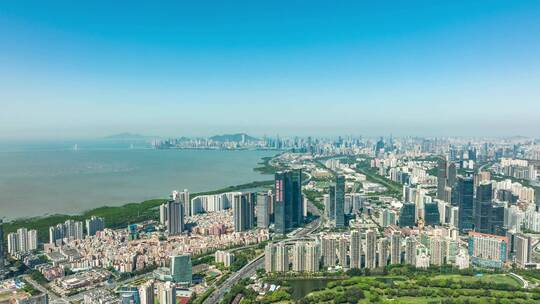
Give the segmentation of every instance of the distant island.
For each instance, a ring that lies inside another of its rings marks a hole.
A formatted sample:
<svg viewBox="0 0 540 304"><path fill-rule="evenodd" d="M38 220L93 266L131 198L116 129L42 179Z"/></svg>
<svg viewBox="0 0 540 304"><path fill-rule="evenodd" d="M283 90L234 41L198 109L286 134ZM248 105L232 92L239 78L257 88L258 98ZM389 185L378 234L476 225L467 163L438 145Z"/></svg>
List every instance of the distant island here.
<svg viewBox="0 0 540 304"><path fill-rule="evenodd" d="M146 140L158 138L160 137L155 136L147 136L139 134L133 133L126 132L122 133L111 135L104 137L104 139L111 140Z"/></svg>

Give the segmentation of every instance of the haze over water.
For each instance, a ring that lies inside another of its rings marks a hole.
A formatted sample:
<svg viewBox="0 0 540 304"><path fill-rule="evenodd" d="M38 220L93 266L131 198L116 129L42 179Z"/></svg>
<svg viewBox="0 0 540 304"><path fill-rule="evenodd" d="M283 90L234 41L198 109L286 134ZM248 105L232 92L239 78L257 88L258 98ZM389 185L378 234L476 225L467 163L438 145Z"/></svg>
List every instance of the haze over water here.
<svg viewBox="0 0 540 304"><path fill-rule="evenodd" d="M273 155L276 151L225 151L203 150L154 150L143 144L137 144L131 149L129 143L95 142L77 142L78 150L74 150L75 142L63 142L43 143L0 143L0 217L13 218L35 216L58 213L68 214L77 213L103 205L114 206L155 198L164 198L173 190L188 189L192 192L206 191L243 183L271 179L252 170L263 157Z"/></svg>

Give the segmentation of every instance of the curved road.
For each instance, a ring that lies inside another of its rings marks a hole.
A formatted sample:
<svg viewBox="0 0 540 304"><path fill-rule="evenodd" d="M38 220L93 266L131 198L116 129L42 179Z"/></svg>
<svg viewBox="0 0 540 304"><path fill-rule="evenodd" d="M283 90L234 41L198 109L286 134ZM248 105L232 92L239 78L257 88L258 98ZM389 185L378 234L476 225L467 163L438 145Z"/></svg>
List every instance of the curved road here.
<svg viewBox="0 0 540 304"><path fill-rule="evenodd" d="M248 278L256 274L257 269L262 268L264 264L264 252L251 261L238 271L232 275L220 286L216 287L216 290L202 303L207 304L212 304L219 303L220 299L222 299L226 292L230 290L231 287L239 281L244 278ZM320 226L320 217L309 223L298 232L295 236L281 241L290 241L302 238L312 233L317 230Z"/></svg>

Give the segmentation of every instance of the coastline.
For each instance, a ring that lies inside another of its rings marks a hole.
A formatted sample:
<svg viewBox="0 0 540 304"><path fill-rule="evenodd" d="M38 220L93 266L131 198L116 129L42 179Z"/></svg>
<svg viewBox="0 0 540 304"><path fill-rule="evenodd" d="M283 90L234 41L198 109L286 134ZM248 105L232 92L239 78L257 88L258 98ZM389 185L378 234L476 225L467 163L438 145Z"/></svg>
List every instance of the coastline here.
<svg viewBox="0 0 540 304"><path fill-rule="evenodd" d="M88 210L76 215L58 214L25 218L18 218L4 223L4 234L14 232L19 228L37 229L38 233L38 243L45 243L48 239L48 231L49 227L70 219L80 221L82 221L93 216L104 217L106 228L119 229L117 228L127 227L128 224L140 222L147 220L159 220L159 212L158 208L167 198L157 198L135 203L129 203L119 206L103 206ZM264 187L269 187L273 184L274 180L265 180L263 181L255 181L214 190L190 194L190 199L199 195L207 195L238 191L249 189Z"/></svg>

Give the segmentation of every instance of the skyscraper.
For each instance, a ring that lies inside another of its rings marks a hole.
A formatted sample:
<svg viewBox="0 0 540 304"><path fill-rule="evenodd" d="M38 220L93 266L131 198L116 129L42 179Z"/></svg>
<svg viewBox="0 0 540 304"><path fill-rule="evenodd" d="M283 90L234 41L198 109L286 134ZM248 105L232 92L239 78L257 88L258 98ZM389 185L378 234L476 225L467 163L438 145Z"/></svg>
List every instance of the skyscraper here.
<svg viewBox="0 0 540 304"><path fill-rule="evenodd" d="M376 268L376 259L377 247L376 249L377 244L376 231L371 229L366 231L366 258L365 265L366 263L366 268L371 269Z"/></svg>
<svg viewBox="0 0 540 304"><path fill-rule="evenodd" d="M402 207L401 208L399 218L399 226L402 227L414 227L415 225L416 211L416 207L415 203L404 203Z"/></svg>
<svg viewBox="0 0 540 304"><path fill-rule="evenodd" d="M19 252L26 252L28 251L27 247L28 243L28 232L26 228L20 228L18 229L17 230L18 242L19 248Z"/></svg>
<svg viewBox="0 0 540 304"><path fill-rule="evenodd" d="M318 272L319 270L320 258L321 254L320 252L320 248L318 244L314 242L311 242L306 244L306 260L305 271L310 272Z"/></svg>
<svg viewBox="0 0 540 304"><path fill-rule="evenodd" d="M294 244L293 253L293 263L292 270L296 272L304 272L306 269L306 257L307 259L306 251L306 247L304 242L298 242Z"/></svg>
<svg viewBox="0 0 540 304"><path fill-rule="evenodd" d="M242 193L234 196L233 201L233 208L234 232L240 232L249 230L253 228L254 222L254 203L255 193Z"/></svg>
<svg viewBox="0 0 540 304"><path fill-rule="evenodd" d="M276 232L279 233L284 234L292 228L299 225L303 222L303 207L301 189L301 170L290 170L286 171L275 173L275 206L274 219Z"/></svg>
<svg viewBox="0 0 540 304"><path fill-rule="evenodd" d="M411 265L415 266L416 264L416 240L412 237L407 237L405 240L405 263Z"/></svg>
<svg viewBox="0 0 540 304"><path fill-rule="evenodd" d="M335 236L331 235L324 235L321 240L322 254L323 265L326 269L328 267L332 267L336 266L336 256L337 242Z"/></svg>
<svg viewBox="0 0 540 304"><path fill-rule="evenodd" d="M390 243L391 251L390 256L391 254L391 264L400 264L401 262L401 233L398 231L393 231L391 237Z"/></svg>
<svg viewBox="0 0 540 304"><path fill-rule="evenodd" d="M532 251L531 252L532 243L531 238L525 235L521 234L517 234L514 238L515 248L515 261L518 266L525 269L526 264L530 263L531 259L531 255Z"/></svg>
<svg viewBox="0 0 540 304"><path fill-rule="evenodd" d="M437 198L441 200L445 200L445 190L447 179L447 163L445 158L443 157L439 157L437 161Z"/></svg>
<svg viewBox="0 0 540 304"><path fill-rule="evenodd" d="M448 166L448 167L447 186L452 187L455 185L457 176L457 171L456 166L454 162L450 162L450 163ZM450 203L449 201L448 203Z"/></svg>
<svg viewBox="0 0 540 304"><path fill-rule="evenodd" d="M335 208L336 208L335 204L336 190L336 186L334 185L330 185L328 189L329 200L329 204L330 208L328 212L329 213L329 217L327 217L331 220L335 220L335 213L336 215Z"/></svg>
<svg viewBox="0 0 540 304"><path fill-rule="evenodd" d="M97 232L100 231L104 230L105 226L104 219L100 217L92 216L91 218L86 220L86 226L87 234L88 236L92 236L96 235Z"/></svg>
<svg viewBox="0 0 540 304"><path fill-rule="evenodd" d="M183 255L172 256L170 257L171 261L170 271L173 282L186 286L190 285L192 281L192 269L191 254L181 254Z"/></svg>
<svg viewBox="0 0 540 304"><path fill-rule="evenodd" d="M164 204L161 204L159 209L160 211L160 224L164 226L166 226L167 222L167 207L166 203L162 203Z"/></svg>
<svg viewBox="0 0 540 304"><path fill-rule="evenodd" d="M534 199L536 208L537 209L535 210L540 212L540 184L536 183L533 183L533 187L535 196Z"/></svg>
<svg viewBox="0 0 540 304"><path fill-rule="evenodd" d="M441 238L442 237L432 237L430 240L430 263L437 266L440 266L446 263L447 244L446 240Z"/></svg>
<svg viewBox="0 0 540 304"><path fill-rule="evenodd" d="M336 177L335 196L335 223L336 227L341 228L345 226L345 215L344 211L345 191L345 175L339 175Z"/></svg>
<svg viewBox="0 0 540 304"><path fill-rule="evenodd" d="M68 238L66 239L71 240L83 239L83 224L81 221L67 220L64 224L64 238Z"/></svg>
<svg viewBox="0 0 540 304"><path fill-rule="evenodd" d="M257 219L257 227L262 228L268 228L270 224L270 214L271 208L270 208L272 197L268 194L270 193L263 192L257 194L257 203L256 207Z"/></svg>
<svg viewBox="0 0 540 304"><path fill-rule="evenodd" d="M350 245L350 268L355 268L359 269L361 266L361 254L362 250L361 243L361 236L359 231L357 230L352 230L351 232Z"/></svg>
<svg viewBox="0 0 540 304"><path fill-rule="evenodd" d="M458 216L459 217L458 222L459 230L463 232L469 231L473 229L474 223L473 213L474 211L473 197L474 189L474 180L470 177L459 177L458 179L457 186Z"/></svg>
<svg viewBox="0 0 540 304"><path fill-rule="evenodd" d="M150 280L143 284L139 287L139 293L141 304L154 304L154 282Z"/></svg>
<svg viewBox="0 0 540 304"><path fill-rule="evenodd" d="M348 254L348 240L344 237L340 237L338 243L338 257L339 265L343 268L349 268L348 263L347 256L348 258L347 252Z"/></svg>
<svg viewBox="0 0 540 304"><path fill-rule="evenodd" d="M169 235L177 235L182 233L184 229L184 213L182 204L181 204L173 199L171 199L166 202L167 218L167 231Z"/></svg>
<svg viewBox="0 0 540 304"><path fill-rule="evenodd" d="M425 205L424 203L425 217L425 224L433 226L441 224L440 223L440 217L439 208L437 204L438 203L426 203Z"/></svg>
<svg viewBox="0 0 540 304"><path fill-rule="evenodd" d="M269 273L274 272L276 269L276 247L274 244L270 243L265 247L265 256L264 267L266 272Z"/></svg>
<svg viewBox="0 0 540 304"><path fill-rule="evenodd" d="M490 219L492 211L492 184L487 182L483 182L477 187L475 204L474 211L474 218L475 222L474 229L476 232L485 233L491 233L490 224Z"/></svg>
<svg viewBox="0 0 540 304"><path fill-rule="evenodd" d="M287 245L283 243L280 243L276 245L276 267L275 271L278 272L285 272L289 271L289 254Z"/></svg>
<svg viewBox="0 0 540 304"><path fill-rule="evenodd" d="M506 229L504 225L505 210L505 206L504 203L497 203L492 205L490 219L490 233L493 234L502 236L506 235Z"/></svg>
<svg viewBox="0 0 540 304"><path fill-rule="evenodd" d="M175 285L170 282L164 282L164 283L158 285L158 299L159 299L158 303L161 304L176 304L176 290Z"/></svg>
<svg viewBox="0 0 540 304"><path fill-rule="evenodd" d="M388 239L386 238L382 238L378 240L378 266L382 268L387 266L388 256Z"/></svg>

